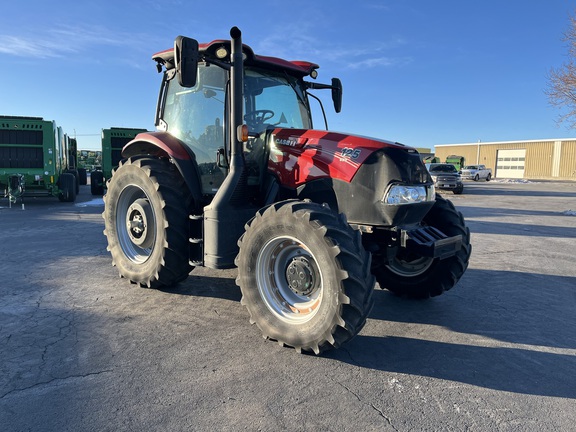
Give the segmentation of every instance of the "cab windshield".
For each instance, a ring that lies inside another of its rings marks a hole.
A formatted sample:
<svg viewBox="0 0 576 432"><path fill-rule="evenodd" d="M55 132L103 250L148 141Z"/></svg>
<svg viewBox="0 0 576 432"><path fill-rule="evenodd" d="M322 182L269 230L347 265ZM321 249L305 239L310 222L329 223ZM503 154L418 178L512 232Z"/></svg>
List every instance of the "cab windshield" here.
<svg viewBox="0 0 576 432"><path fill-rule="evenodd" d="M218 152L227 147L226 108L229 104L229 82L228 71L219 67L199 64L196 86L189 88L185 88L179 85L177 80L173 79L168 82L161 117L165 130L189 146L194 152L201 173L203 193L214 194L222 183L226 175L226 169L218 166L217 161ZM249 146L251 150L265 145L263 132L274 127L311 129L311 122L302 81L284 74L258 69L246 68L244 80L244 119L254 140L261 140ZM258 166L260 156L263 152L246 151L245 154Z"/></svg>
<svg viewBox="0 0 576 432"><path fill-rule="evenodd" d="M251 132L259 133L271 126L275 127L307 129L311 129L311 121L305 100L305 94L298 80L285 74L279 74L251 69L246 69L244 80L245 87L244 94L244 119Z"/></svg>

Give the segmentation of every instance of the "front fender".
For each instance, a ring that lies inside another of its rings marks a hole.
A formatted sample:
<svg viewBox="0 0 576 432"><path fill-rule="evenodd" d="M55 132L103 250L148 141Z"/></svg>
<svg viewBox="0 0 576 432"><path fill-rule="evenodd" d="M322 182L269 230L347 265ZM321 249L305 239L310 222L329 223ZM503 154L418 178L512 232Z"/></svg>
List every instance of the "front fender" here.
<svg viewBox="0 0 576 432"><path fill-rule="evenodd" d="M166 132L145 132L137 135L133 140L126 144L122 150L122 156L125 158L141 155L147 155L160 158L169 158L172 163L176 166L183 178L190 191L196 206L201 205L202 200L201 183L199 171L195 155L192 150L181 141L170 134Z"/></svg>

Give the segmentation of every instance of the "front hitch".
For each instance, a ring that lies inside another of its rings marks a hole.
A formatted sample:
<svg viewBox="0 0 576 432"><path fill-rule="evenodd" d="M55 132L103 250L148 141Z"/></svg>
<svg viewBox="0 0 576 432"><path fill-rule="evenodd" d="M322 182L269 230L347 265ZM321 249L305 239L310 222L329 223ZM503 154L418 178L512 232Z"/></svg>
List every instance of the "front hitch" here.
<svg viewBox="0 0 576 432"><path fill-rule="evenodd" d="M445 259L455 255L462 248L462 236L458 235L451 237L447 236L439 230L431 226L427 226L409 230L402 230L400 240L401 246L409 252L415 253L419 255L434 258Z"/></svg>

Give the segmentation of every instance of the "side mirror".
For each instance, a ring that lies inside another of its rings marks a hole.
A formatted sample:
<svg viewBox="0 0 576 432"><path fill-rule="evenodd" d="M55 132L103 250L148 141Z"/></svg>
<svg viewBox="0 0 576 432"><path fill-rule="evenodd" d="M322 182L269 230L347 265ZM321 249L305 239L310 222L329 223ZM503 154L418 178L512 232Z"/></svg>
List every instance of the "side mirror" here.
<svg viewBox="0 0 576 432"><path fill-rule="evenodd" d="M199 46L196 40L183 36L179 36L175 39L174 46L174 56L175 68L179 84L183 87L194 87L197 80L197 72L199 57Z"/></svg>
<svg viewBox="0 0 576 432"><path fill-rule="evenodd" d="M342 105L342 101L343 89L340 79L336 78L332 78L332 97L336 113L340 113Z"/></svg>

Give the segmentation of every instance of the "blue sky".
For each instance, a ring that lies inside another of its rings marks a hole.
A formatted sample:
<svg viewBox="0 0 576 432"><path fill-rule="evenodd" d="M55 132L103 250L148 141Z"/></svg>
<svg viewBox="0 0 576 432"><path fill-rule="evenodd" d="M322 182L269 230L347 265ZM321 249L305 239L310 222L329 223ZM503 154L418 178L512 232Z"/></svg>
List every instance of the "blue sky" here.
<svg viewBox="0 0 576 432"><path fill-rule="evenodd" d="M154 129L154 112L161 78L150 55L172 46L174 38L180 34L205 42L228 37L231 26L238 26L243 31L243 41L257 53L294 60L307 60L320 64L318 82L329 82L333 76L341 78L345 89L342 113L335 114L329 102L329 92L316 92L325 100L330 129L397 141L418 147L432 147L439 144L576 137L576 132L557 122L560 111L550 106L544 93L550 69L566 63L567 49L562 37L569 24L569 16L576 12L576 0L462 0L250 1L139 0L61 1L20 0L2 3L0 18L0 115L38 116L55 121L71 136L77 135L80 148L100 148L100 129L114 126Z"/></svg>

